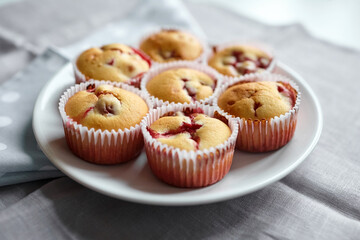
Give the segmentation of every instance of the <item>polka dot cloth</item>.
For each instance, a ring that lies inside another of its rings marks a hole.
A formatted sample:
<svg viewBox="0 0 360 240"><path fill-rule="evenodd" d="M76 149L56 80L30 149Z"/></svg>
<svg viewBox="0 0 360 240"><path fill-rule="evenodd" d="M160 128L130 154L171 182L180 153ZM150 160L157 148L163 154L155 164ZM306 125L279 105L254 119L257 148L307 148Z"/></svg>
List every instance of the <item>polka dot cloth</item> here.
<svg viewBox="0 0 360 240"><path fill-rule="evenodd" d="M1 96L1 101L4 102L10 103L11 102L15 102L20 98L20 94L17 92L11 91L9 92L8 92Z"/></svg>
<svg viewBox="0 0 360 240"><path fill-rule="evenodd" d="M0 151L7 149L7 145L6 145L2 143L0 143Z"/></svg>
<svg viewBox="0 0 360 240"><path fill-rule="evenodd" d="M12 78L0 83L0 160L0 186L41 179L56 177L63 174L54 167L49 160L38 147L32 127L33 110L38 96L45 84L61 69L70 61L52 50L47 50L37 57L26 66L22 71L17 73Z"/></svg>
<svg viewBox="0 0 360 240"><path fill-rule="evenodd" d="M11 91L6 93L1 96L1 101L3 102L10 103L15 102L20 98L20 94L17 92ZM6 116L0 116L0 128L6 127L12 124L12 120L10 117ZM7 145L3 143L0 143L0 151L6 150L7 149Z"/></svg>
<svg viewBox="0 0 360 240"><path fill-rule="evenodd" d="M0 116L0 128L3 127L5 127L11 124L12 123L12 119L10 117L4 116Z"/></svg>

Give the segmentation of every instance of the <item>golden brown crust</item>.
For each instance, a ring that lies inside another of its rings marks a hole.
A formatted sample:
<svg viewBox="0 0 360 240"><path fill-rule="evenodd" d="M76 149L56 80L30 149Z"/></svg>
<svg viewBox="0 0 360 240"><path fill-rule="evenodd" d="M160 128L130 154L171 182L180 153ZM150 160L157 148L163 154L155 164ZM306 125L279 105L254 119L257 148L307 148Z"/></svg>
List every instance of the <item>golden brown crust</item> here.
<svg viewBox="0 0 360 240"><path fill-rule="evenodd" d="M272 60L268 54L261 50L257 48L249 46L241 45L237 45L228 47L214 53L212 57L208 61L208 65L212 67L222 74L229 76L240 76L248 73L252 73L264 71L269 65Z"/></svg>
<svg viewBox="0 0 360 240"><path fill-rule="evenodd" d="M141 119L148 113L148 107L144 100L136 94L123 89L107 85L101 85L96 88L94 92L82 91L76 93L69 99L65 106L65 111L68 116L78 123L90 128L105 130L123 130L140 123Z"/></svg>
<svg viewBox="0 0 360 240"><path fill-rule="evenodd" d="M218 102L219 107L233 116L248 119L256 120L269 119L284 114L290 110L295 104L296 92L290 85L280 82L251 82L241 83L241 82L230 87L219 97Z"/></svg>
<svg viewBox="0 0 360 240"><path fill-rule="evenodd" d="M167 62L179 60L194 60L202 54L203 50L201 43L192 35L186 32L175 30L163 30L150 36L143 41L140 46L140 49L146 53L153 60L157 62Z"/></svg>
<svg viewBox="0 0 360 240"><path fill-rule="evenodd" d="M107 80L118 82L127 82L138 75L149 70L149 63L139 55L131 48L127 45L114 43L106 45L100 48L91 48L83 52L78 58L76 62L76 66L81 73L85 75L86 79Z"/></svg>
<svg viewBox="0 0 360 240"><path fill-rule="evenodd" d="M203 114L194 114L189 116L169 116L163 117L154 122L150 127L152 131L152 136L156 138L159 141L170 146L186 150L201 150L208 149L211 147L215 147L225 142L231 136L231 130L226 124L219 120Z"/></svg>
<svg viewBox="0 0 360 240"><path fill-rule="evenodd" d="M210 97L213 93L215 86L216 82L208 75L202 72L193 69L187 68L179 68L177 69L172 69L162 72L151 79L149 81L146 86L147 91L152 95L164 101L179 103L189 103L195 100L202 100Z"/></svg>

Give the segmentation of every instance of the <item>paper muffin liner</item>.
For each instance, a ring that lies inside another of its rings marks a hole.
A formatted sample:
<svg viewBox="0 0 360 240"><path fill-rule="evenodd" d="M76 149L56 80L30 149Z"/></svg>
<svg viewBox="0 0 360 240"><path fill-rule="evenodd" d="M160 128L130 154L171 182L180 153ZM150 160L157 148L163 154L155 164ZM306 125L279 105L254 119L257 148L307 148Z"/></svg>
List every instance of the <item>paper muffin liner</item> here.
<svg viewBox="0 0 360 240"><path fill-rule="evenodd" d="M266 72L270 72L270 73L274 71L276 64L276 60L273 49L267 45L262 43L242 40L243 41L238 40L240 41L233 41L231 42L214 45L212 46L211 51L209 51L207 56L205 58L203 63L208 64L208 61L211 59L215 52L217 52L229 47L235 46L237 45L248 46L260 49L261 50L268 54L272 59L271 63L270 64L267 69L265 69L264 73ZM221 74L224 78L224 81L230 81L233 79L237 79L245 76L249 74L247 74L239 76L231 76L225 75L219 72L217 73Z"/></svg>
<svg viewBox="0 0 360 240"><path fill-rule="evenodd" d="M218 106L217 102L222 93L231 86L243 81L271 81L275 82L279 81L288 83L296 90L297 94L295 105L287 113L265 120L252 120L233 116L219 107L220 114L221 113L235 118L239 125L239 133L237 139L236 148L243 151L252 152L265 152L278 149L288 143L292 138L296 129L297 119L301 97L301 93L298 86L291 80L283 75L267 73L259 73L255 74L249 74L240 79L234 79L220 87L214 94L214 105Z"/></svg>
<svg viewBox="0 0 360 240"><path fill-rule="evenodd" d="M146 73L141 81L140 89L148 94L151 98L154 104L154 107L171 104L169 101L165 101L156 97L151 95L148 91L146 87L147 83L154 77L159 74L170 69L183 68L188 68L196 70L204 73L208 75L216 81L216 86L215 86L213 95L205 99L194 102L198 102L208 104L213 101L213 96L216 90L222 83L222 76L217 72L213 69L208 66L193 62L189 61L175 61L173 62L166 63L159 65L155 65Z"/></svg>
<svg viewBox="0 0 360 240"><path fill-rule="evenodd" d="M143 147L143 139L141 131L140 123L124 130L96 130L93 128L89 129L89 128L78 123L71 119L65 112L65 106L70 97L79 91L86 90L89 85L95 84L95 87L106 84L121 88L136 94L142 98L146 103L150 111L154 107L146 94L131 86L121 83L117 83L109 81L97 81L93 80L88 82L75 85L66 90L61 97L59 103L59 111L62 119L66 140L69 147L74 154L86 161L98 164L115 164L128 161L136 157L141 151Z"/></svg>
<svg viewBox="0 0 360 240"><path fill-rule="evenodd" d="M108 79L95 79L88 77L79 70L76 63L79 57L83 52L82 52L72 61L73 69L74 69L75 83L78 84L85 82L94 81L108 81L115 82ZM142 78L146 72L142 72L135 76L130 79L130 80L126 82L121 82L132 86L133 86L137 88L140 88L140 83ZM150 70L153 64L153 62L149 56L148 56L143 52L139 49L129 46L135 53L141 56L141 58L148 62L149 66L149 70Z"/></svg>
<svg viewBox="0 0 360 240"><path fill-rule="evenodd" d="M149 112L149 114L145 117L141 123L141 128L144 138L148 163L155 176L164 182L179 187L204 187L215 183L221 180L228 172L231 166L232 162L235 145L238 132L238 125L236 121L228 116L219 114L218 109L215 107L198 103L184 104L173 104L160 107ZM173 112L182 111L186 109L199 109L203 110L204 114L213 117L215 113L228 121L228 125L231 130L231 135L225 142L217 146L204 150L188 151L164 144L152 137L147 129L151 124L168 112Z"/></svg>
<svg viewBox="0 0 360 240"><path fill-rule="evenodd" d="M175 30L185 32L192 35L193 36L199 41L203 49L203 51L201 55L193 60L177 60L180 61L185 61L202 63L203 64L206 58L209 54L210 53L210 49L208 44L206 40L198 35L192 31L176 26L164 26L160 27L157 27L153 28L145 33L136 46L140 49L140 46L142 42L152 35L157 33L163 30ZM154 66L156 65L160 65L172 62L176 62L175 61L165 62L157 62L154 60L152 60Z"/></svg>

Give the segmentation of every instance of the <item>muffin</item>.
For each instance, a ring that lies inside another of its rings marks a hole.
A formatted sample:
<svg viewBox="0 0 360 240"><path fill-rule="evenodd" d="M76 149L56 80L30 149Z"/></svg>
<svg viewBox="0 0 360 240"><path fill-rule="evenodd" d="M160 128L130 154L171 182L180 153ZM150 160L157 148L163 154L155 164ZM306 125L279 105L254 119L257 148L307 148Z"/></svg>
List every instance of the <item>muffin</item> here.
<svg viewBox="0 0 360 240"><path fill-rule="evenodd" d="M151 136L160 142L183 150L193 151L198 150L204 150L218 145L226 141L230 137L231 133L230 129L226 124L219 120L197 112L191 113L176 112L174 115L166 116L162 117L151 124L147 130L149 131Z"/></svg>
<svg viewBox="0 0 360 240"><path fill-rule="evenodd" d="M204 51L204 48L202 44L196 37L189 33L184 31L172 29L164 29L160 31L152 34L143 40L140 44L140 49L144 52L154 61L159 63L163 63L173 61L183 60L192 61L197 59L201 56Z"/></svg>
<svg viewBox="0 0 360 240"><path fill-rule="evenodd" d="M203 65L186 62L176 62L155 67L146 74L143 79L141 84L141 88L150 94L154 99L155 106L160 106L163 104L167 104L171 102L178 103L189 103L198 101L207 102L212 96L219 81L219 77L215 70Z"/></svg>
<svg viewBox="0 0 360 240"><path fill-rule="evenodd" d="M180 187L203 187L214 183L222 179L228 172L231 166L235 145L238 128L237 124L233 119L227 118L219 114L214 107L197 104L171 104L157 109L150 112L148 116L142 121L142 130L144 137L147 156L149 165L155 176L168 184ZM220 118L215 118L215 116L220 116Z"/></svg>
<svg viewBox="0 0 360 240"><path fill-rule="evenodd" d="M264 152L278 149L290 141L294 133L297 121L298 106L300 102L298 88L292 86L295 84L290 84L286 78L279 75L272 75L270 74L262 79L261 75L254 76L250 79L258 81L236 81L221 90L216 104L225 112L230 115L237 118L240 128L237 143L237 148L241 150L252 152Z"/></svg>
<svg viewBox="0 0 360 240"><path fill-rule="evenodd" d="M208 60L208 65L215 69L220 73L224 75L232 77L236 77L251 73L256 73L271 69L273 64L273 59L271 55L267 52L258 47L247 45L230 45L218 50L215 47L214 53Z"/></svg>
<svg viewBox="0 0 360 240"><path fill-rule="evenodd" d="M86 81L90 79L97 80L107 80L117 82L124 82L139 86L139 78L141 78L142 74L148 71L151 65L151 63L148 57L140 51L126 45L117 43L106 45L99 48L91 48L81 53L77 59L75 65L75 70L76 82L78 83Z"/></svg>
<svg viewBox="0 0 360 240"><path fill-rule="evenodd" d="M106 82L93 81L95 82L83 83L70 88L63 95L60 100L59 108L63 121L66 139L70 148L76 155L85 160L93 163L104 164L113 164L127 161L132 159L141 152L143 141L140 131L140 122L152 106L152 104L144 100L146 95L132 87L118 83L116 86L104 84Z"/></svg>

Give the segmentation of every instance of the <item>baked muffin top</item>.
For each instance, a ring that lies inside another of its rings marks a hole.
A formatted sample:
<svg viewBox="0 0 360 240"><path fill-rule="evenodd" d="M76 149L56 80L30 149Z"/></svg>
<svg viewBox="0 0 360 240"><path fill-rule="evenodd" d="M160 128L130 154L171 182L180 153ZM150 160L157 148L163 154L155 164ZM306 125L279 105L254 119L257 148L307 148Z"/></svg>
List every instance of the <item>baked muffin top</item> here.
<svg viewBox="0 0 360 240"><path fill-rule="evenodd" d="M248 119L256 120L269 119L284 114L294 107L296 100L297 92L290 84L282 82L272 82L265 81L261 82L241 82L230 87L221 94L218 100L218 106L225 111L233 116Z"/></svg>
<svg viewBox="0 0 360 240"><path fill-rule="evenodd" d="M146 88L150 95L154 96L164 101L179 103L189 103L195 101L203 100L209 97L213 94L216 82L213 78L206 74L200 71L194 69L188 68L176 68L162 72L151 79L146 83Z"/></svg>
<svg viewBox="0 0 360 240"><path fill-rule="evenodd" d="M211 147L215 147L225 142L231 136L231 130L225 123L215 118L213 118L201 113L190 113L178 112L170 116L164 116L155 121L151 126L147 128L153 138L155 138L162 143L184 150L201 150L208 149Z"/></svg>
<svg viewBox="0 0 360 240"><path fill-rule="evenodd" d="M76 66L81 73L85 75L86 79L103 80L108 80L116 82L127 82L138 75L148 71L151 63L141 52L126 45L117 43L106 45L99 48L91 48L83 52L78 58L76 62Z"/></svg>
<svg viewBox="0 0 360 240"><path fill-rule="evenodd" d="M208 61L208 65L212 67L222 74L229 76L239 76L244 75L250 73L254 73L263 71L268 68L272 60L272 59L268 54L261 50L257 48L251 46L239 45L234 45L236 46L231 46L214 53L212 57Z"/></svg>
<svg viewBox="0 0 360 240"><path fill-rule="evenodd" d="M148 113L148 107L144 100L139 96L129 91L109 85L100 85L100 86L86 90L77 92L71 97L69 99L65 106L65 112L69 117L78 123L91 129L91 128L105 130L123 130L140 123L141 119Z"/></svg>
<svg viewBox="0 0 360 240"><path fill-rule="evenodd" d="M194 36L189 33L177 30L163 30L151 35L143 41L140 45L140 49L146 53L153 60L160 63L173 61L180 60L194 60L200 56L203 52L203 48L199 40Z"/></svg>

